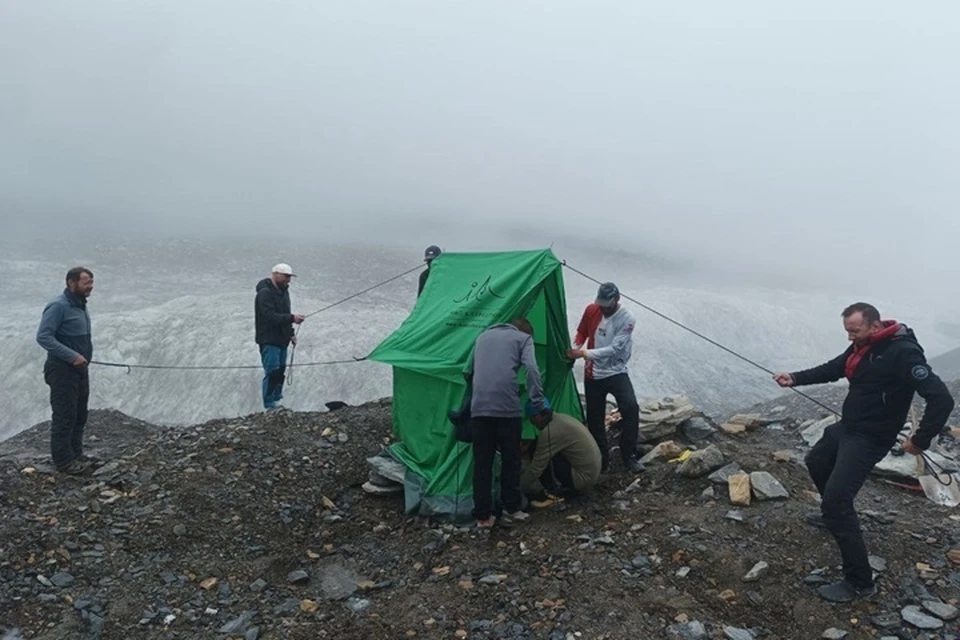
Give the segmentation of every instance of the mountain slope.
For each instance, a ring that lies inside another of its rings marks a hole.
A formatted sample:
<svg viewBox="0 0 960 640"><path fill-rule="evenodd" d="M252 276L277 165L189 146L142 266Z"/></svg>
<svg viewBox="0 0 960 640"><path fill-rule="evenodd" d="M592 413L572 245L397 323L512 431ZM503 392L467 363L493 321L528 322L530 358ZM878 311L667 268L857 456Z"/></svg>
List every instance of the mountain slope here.
<svg viewBox="0 0 960 640"><path fill-rule="evenodd" d="M959 347L930 359L929 362L934 371L942 378L946 380L960 379L960 347Z"/></svg>

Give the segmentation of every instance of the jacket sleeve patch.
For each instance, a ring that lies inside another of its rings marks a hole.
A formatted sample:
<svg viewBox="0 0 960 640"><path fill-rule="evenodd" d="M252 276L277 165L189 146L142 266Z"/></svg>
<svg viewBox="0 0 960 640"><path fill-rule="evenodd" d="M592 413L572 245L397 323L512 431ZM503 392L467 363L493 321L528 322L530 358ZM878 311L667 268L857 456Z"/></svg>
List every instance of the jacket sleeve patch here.
<svg viewBox="0 0 960 640"><path fill-rule="evenodd" d="M915 379L919 381L925 380L929 377L930 373L929 368L925 365L915 365L911 370L911 376Z"/></svg>

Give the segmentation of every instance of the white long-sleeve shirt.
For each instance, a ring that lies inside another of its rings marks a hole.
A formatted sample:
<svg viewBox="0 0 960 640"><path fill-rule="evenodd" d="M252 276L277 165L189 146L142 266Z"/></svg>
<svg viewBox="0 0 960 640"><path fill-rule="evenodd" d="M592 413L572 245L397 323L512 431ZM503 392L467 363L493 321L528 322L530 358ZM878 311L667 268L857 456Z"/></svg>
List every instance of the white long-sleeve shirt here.
<svg viewBox="0 0 960 640"><path fill-rule="evenodd" d="M603 316L599 306L592 304L586 308L577 331L575 347L580 348L586 345L586 365L585 374L588 379L605 379L628 371L628 364L632 354L632 342L635 319L623 305L610 317Z"/></svg>

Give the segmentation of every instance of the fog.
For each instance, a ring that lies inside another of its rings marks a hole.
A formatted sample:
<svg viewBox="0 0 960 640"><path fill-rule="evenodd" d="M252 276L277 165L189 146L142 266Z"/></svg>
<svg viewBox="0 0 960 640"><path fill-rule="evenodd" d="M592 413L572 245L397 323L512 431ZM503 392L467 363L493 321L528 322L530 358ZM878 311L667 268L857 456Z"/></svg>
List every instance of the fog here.
<svg viewBox="0 0 960 640"><path fill-rule="evenodd" d="M851 293L907 288L941 312L953 301L938 294L960 275L954 244L960 236L960 218L954 210L960 194L960 96L955 65L960 58L960 6L944 1L917 7L901 2L574 2L284 2L169 0L163 3L76 1L0 3L0 208L10 236L147 233L177 236L261 235L469 246L490 230L515 230L525 243L608 246L725 271L733 278L759 274L803 286L838 286Z"/></svg>

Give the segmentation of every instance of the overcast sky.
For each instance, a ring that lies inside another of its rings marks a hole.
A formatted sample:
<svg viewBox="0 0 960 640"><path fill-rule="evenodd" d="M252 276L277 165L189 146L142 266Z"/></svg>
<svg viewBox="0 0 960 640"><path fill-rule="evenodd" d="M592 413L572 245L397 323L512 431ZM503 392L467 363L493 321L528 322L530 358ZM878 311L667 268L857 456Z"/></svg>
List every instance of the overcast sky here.
<svg viewBox="0 0 960 640"><path fill-rule="evenodd" d="M430 218L446 222L444 245L455 245L460 225L551 224L554 232L797 273L806 261L819 263L820 273L901 274L953 282L960 273L955 247L960 237L960 73L960 6L954 1L908 3L897 0L830 1L550 2L357 1L0 1L0 204L14 223L81 211L93 228L245 233L259 229L310 235L391 235L399 220L416 217L428 239Z"/></svg>

